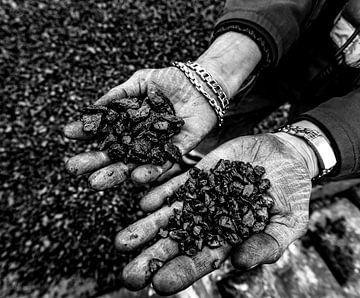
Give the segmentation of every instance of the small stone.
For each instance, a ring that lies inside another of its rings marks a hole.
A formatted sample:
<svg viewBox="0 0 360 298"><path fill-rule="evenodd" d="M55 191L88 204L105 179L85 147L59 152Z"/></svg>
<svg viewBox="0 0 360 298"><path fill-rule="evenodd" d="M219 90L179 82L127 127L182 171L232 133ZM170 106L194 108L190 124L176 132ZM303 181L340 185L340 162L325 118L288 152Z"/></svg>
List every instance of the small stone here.
<svg viewBox="0 0 360 298"><path fill-rule="evenodd" d="M164 262L158 259L154 258L150 260L149 265L149 270L151 273L155 273L156 272L163 266Z"/></svg>
<svg viewBox="0 0 360 298"><path fill-rule="evenodd" d="M90 133L94 135L97 134L98 131L100 127L102 119L102 114L100 113L96 113L98 114L86 114L82 116L81 120L83 123L83 131L86 133Z"/></svg>
<svg viewBox="0 0 360 298"><path fill-rule="evenodd" d="M219 259L215 259L217 260L214 260L212 264L212 267L215 271L215 269L219 269L220 267L221 261Z"/></svg>

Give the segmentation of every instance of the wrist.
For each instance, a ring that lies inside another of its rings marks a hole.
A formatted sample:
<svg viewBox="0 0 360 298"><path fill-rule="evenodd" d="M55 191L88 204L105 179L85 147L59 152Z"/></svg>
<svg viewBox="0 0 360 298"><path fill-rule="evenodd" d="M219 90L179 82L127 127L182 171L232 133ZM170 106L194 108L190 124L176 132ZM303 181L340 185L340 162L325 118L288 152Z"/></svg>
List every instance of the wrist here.
<svg viewBox="0 0 360 298"><path fill-rule="evenodd" d="M259 48L255 42L250 38L240 33L232 32L227 32L216 39L212 44L196 61L198 63L207 70L222 87L229 98L231 98L237 93L248 76L249 76L261 59L261 53Z"/></svg>
<svg viewBox="0 0 360 298"><path fill-rule="evenodd" d="M299 153L303 158L308 168L311 179L315 177L319 174L319 163L318 158L316 154L309 144L303 139L289 134L284 132L278 132L274 134L287 143L292 145ZM293 125L316 130L322 133L320 129L314 124L308 121L301 121L293 124Z"/></svg>
<svg viewBox="0 0 360 298"><path fill-rule="evenodd" d="M285 132L279 132L279 137L284 139L294 147L299 152L306 162L311 178L318 178L330 172L336 164L336 157L328 139L321 129L316 125L309 121L303 120L281 129Z"/></svg>

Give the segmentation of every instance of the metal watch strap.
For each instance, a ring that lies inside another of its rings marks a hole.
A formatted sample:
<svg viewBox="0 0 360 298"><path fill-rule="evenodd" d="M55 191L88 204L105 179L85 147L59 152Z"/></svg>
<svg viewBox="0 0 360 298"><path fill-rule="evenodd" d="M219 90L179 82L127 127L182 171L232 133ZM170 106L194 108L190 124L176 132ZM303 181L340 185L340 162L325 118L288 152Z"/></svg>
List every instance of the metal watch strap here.
<svg viewBox="0 0 360 298"><path fill-rule="evenodd" d="M319 173L317 177L313 178L313 180L318 179L331 172L331 171L335 166L337 161L334 153L330 145L326 139L321 133L316 130L293 125L288 125L279 129L278 131L287 133L291 135L299 137L305 140L307 143L313 150L317 157L319 165Z"/></svg>

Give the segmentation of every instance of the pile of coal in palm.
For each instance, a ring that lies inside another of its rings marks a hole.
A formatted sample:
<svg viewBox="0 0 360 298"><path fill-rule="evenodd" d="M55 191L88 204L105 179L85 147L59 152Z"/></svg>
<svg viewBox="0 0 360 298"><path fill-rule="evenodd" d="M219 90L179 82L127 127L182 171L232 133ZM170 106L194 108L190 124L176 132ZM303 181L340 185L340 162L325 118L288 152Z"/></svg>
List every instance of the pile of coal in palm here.
<svg viewBox="0 0 360 298"><path fill-rule="evenodd" d="M176 116L172 103L160 92L153 92L148 97L142 98L131 98L115 99L106 106L92 105L83 109L81 120L83 123L83 132L100 137L100 144L99 149L107 151L109 156L112 161L121 161L139 164L150 163L158 165L162 165L168 160L175 162L180 161L181 157L180 151L171 141L171 137L179 133L184 122L182 118Z"/></svg>
<svg viewBox="0 0 360 298"><path fill-rule="evenodd" d="M183 201L183 210L175 209L166 229L161 229L159 233L161 237L169 237L179 243L179 248L182 253L191 256L202 250L205 245L211 248L219 247L226 242L232 245L240 243L254 234L264 230L269 220L268 212L274 202L266 193L270 186L270 180L262 178L266 170L260 166L253 167L250 163L245 163L241 161L230 161L221 159L214 168L206 172L195 167L189 171L190 178L167 200L170 205L176 201Z"/></svg>

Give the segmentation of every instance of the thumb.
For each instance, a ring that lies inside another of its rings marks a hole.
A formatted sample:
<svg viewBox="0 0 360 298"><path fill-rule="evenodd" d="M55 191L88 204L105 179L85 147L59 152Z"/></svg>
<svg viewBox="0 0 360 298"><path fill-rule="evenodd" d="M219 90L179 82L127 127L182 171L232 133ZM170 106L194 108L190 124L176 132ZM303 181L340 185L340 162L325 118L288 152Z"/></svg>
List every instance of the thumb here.
<svg viewBox="0 0 360 298"><path fill-rule="evenodd" d="M267 264L276 262L280 257L282 253L280 247L279 243L273 237L268 234L264 233L260 233L254 235L241 244L233 248L231 259L233 266L238 269L243 270L248 270L261 264Z"/></svg>
<svg viewBox="0 0 360 298"><path fill-rule="evenodd" d="M129 97L137 97L146 94L149 80L155 70L153 69L142 69L144 70L139 70L134 73L128 80L121 84L113 88L99 99L95 103L95 105L105 105L109 104L112 100L124 98Z"/></svg>
<svg viewBox="0 0 360 298"><path fill-rule="evenodd" d="M236 268L244 270L253 268L261 264L267 264L276 262L281 256L287 247L294 241L300 237L305 233L307 226L307 215L295 214L297 215L289 216L275 215L271 218L271 222L267 227L264 232L259 233L252 236L244 242L235 247L232 254L232 263Z"/></svg>

